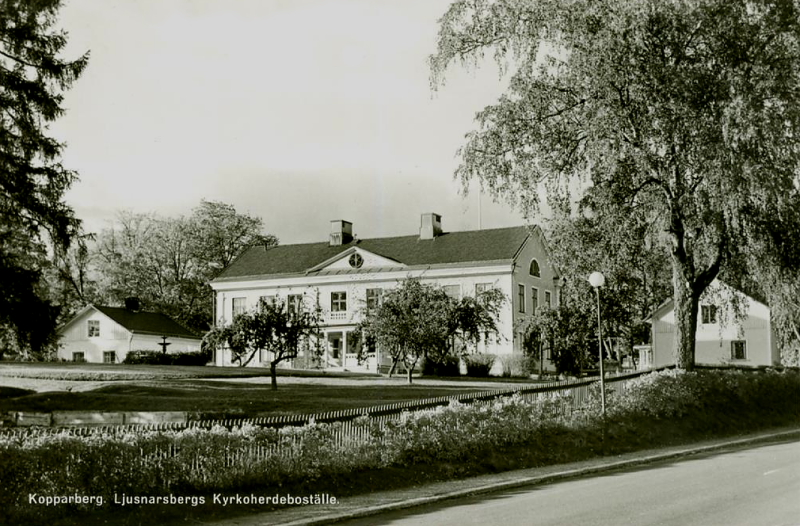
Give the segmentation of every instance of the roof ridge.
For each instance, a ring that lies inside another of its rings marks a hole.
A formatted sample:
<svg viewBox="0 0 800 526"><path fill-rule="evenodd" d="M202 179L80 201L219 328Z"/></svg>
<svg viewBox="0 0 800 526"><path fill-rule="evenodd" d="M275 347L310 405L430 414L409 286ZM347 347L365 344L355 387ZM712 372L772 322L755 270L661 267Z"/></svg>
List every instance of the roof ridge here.
<svg viewBox="0 0 800 526"><path fill-rule="evenodd" d="M515 225L517 226L491 228L487 229L462 230L456 231L446 231L436 235L433 239L443 236L474 233L483 233L504 230L526 229L530 234L537 225ZM400 235L364 238L354 238L352 242L342 244L342 246L353 245L357 245L362 242L380 240L408 238L419 238L419 234ZM271 247L270 250L278 248L318 245L329 245L329 241L315 241L311 242L282 244ZM431 241L431 239L420 239L420 241ZM248 247L248 249L257 248L257 246Z"/></svg>

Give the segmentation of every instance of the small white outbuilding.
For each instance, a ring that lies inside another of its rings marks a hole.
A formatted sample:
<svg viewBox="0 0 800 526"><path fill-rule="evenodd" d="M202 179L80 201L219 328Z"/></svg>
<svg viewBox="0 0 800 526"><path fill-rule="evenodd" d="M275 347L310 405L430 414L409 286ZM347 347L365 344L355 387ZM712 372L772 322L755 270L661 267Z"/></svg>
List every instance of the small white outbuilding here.
<svg viewBox="0 0 800 526"><path fill-rule="evenodd" d="M736 364L754 366L771 366L780 364L780 354L769 308L765 303L750 296L719 280L714 280L701 297L698 312L695 359L695 364L714 365ZM659 307L651 316L652 330L652 361L648 365L653 368L674 364L673 347L675 331L675 321L674 302L670 299Z"/></svg>
<svg viewBox="0 0 800 526"><path fill-rule="evenodd" d="M136 302L131 302L126 308L88 305L83 309L59 330L59 343L58 358L62 360L97 363L121 363L130 351L162 351L166 342L168 353L195 352L200 350L201 338L166 315L159 313L140 311Z"/></svg>

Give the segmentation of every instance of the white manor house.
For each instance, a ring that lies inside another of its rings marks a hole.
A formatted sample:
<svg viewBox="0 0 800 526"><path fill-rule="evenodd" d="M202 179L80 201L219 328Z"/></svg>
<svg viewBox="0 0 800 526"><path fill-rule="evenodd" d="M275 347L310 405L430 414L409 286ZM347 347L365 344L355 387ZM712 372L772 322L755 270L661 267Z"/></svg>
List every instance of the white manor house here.
<svg viewBox="0 0 800 526"><path fill-rule="evenodd" d="M379 349L364 362L359 364L353 332L364 308L379 301L382 291L396 287L402 280L412 277L443 287L447 293L456 298L474 294L485 288L497 288L507 296L498 322L498 333L485 338L479 345L479 351L502 355L522 352L522 331L525 323L541 304L555 305L559 300L559 277L549 261L545 240L540 228L524 226L459 232L443 232L440 214L426 213L421 216L419 235L366 239L354 238L352 223L342 220L331 221L330 239L321 242L270 247L252 246L210 282L215 294L215 319L217 323L228 324L235 314L256 308L259 301L279 298L291 305L314 305L318 300L322 315L320 334L324 348L319 366L327 369L373 371L389 363L388 357L382 357ZM216 352L213 362L218 366L231 365L229 352ZM269 356L257 356L250 362L251 366L268 366Z"/></svg>

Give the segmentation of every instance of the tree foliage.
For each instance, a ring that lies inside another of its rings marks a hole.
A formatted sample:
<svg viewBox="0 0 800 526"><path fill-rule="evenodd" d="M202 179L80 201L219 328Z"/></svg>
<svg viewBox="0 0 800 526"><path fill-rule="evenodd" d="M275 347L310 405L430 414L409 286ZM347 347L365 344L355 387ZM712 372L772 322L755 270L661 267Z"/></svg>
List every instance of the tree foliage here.
<svg viewBox="0 0 800 526"><path fill-rule="evenodd" d="M799 251L786 241L797 236L798 178L800 107L800 23L797 6L792 0L735 1L727 0L541 0L533 3L510 0L455 0L441 20L437 53L431 57L433 85L439 85L450 64L473 64L489 51L512 72L508 92L477 115L478 129L468 135L457 174L465 183L476 178L496 194L505 196L532 216L540 212L540 192L563 203L573 189L599 188L607 204L638 206L659 231L671 263L676 317L675 361L682 368L693 367L698 298L721 270L732 275L754 270L755 264L796 264L797 258L778 257L782 251ZM615 211L614 206L604 206L596 212Z"/></svg>
<svg viewBox="0 0 800 526"><path fill-rule="evenodd" d="M277 378L276 369L279 362L297 358L301 351L305 353L320 352L316 344L319 328L320 310L307 307L291 310L287 302L277 299L273 301L260 301L256 310L235 315L230 324L213 328L205 336L203 342L205 349L227 350L231 353L232 361L243 367L247 365L262 351L269 353L272 389L277 389Z"/></svg>
<svg viewBox="0 0 800 526"><path fill-rule="evenodd" d="M80 223L63 199L65 193L78 177L60 164L63 145L47 135L50 124L63 114L63 94L77 79L87 65L88 53L74 60L66 60L59 57L67 42L67 33L54 29L61 2L57 0L24 1L7 0L0 3L0 274L2 278L0 297L0 331L5 342L29 356L39 356L54 338L58 308L50 299L44 274L50 265L49 251L65 251L79 231Z"/></svg>
<svg viewBox="0 0 800 526"><path fill-rule="evenodd" d="M596 363L597 355L590 352L590 345L593 338L596 344L596 319L588 311L569 305L565 305L554 309L543 307L531 318L525 329L524 347L527 353L535 358L542 366L544 350L549 348L552 362L557 373L578 376L586 366Z"/></svg>
<svg viewBox="0 0 800 526"><path fill-rule="evenodd" d="M100 234L92 254L98 281L98 294L107 302L120 303L127 297L136 296L150 309L157 310L173 317L196 330L206 330L211 326L213 293L208 282L246 248L255 243L263 243L270 247L278 243L276 237L262 234L261 218L239 213L230 205L217 202L202 201L189 217L161 217L151 214L121 212L113 226Z"/></svg>
<svg viewBox="0 0 800 526"><path fill-rule="evenodd" d="M384 292L379 305L366 311L357 331L363 333L392 358L392 371L397 363L402 363L407 371L408 382L412 384L412 372L419 360L425 358L440 362L455 352L454 338L459 335L464 341L476 343L484 333L497 331L496 322L504 297L499 290L491 289L483 292L476 297L465 297L457 300L447 295L441 287L422 283L419 279L409 278L402 281L398 287Z"/></svg>

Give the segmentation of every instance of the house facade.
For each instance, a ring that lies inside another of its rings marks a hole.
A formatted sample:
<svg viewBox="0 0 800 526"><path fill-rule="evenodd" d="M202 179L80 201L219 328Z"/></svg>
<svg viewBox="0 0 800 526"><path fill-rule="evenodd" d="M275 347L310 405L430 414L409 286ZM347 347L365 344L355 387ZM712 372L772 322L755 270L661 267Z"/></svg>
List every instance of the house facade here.
<svg viewBox="0 0 800 526"><path fill-rule="evenodd" d="M59 342L58 359L69 361L99 363L121 363L130 351L162 351L163 343L167 343L167 353L195 352L200 350L201 338L164 314L140 311L134 301L125 308L89 305L83 309L59 330Z"/></svg>
<svg viewBox="0 0 800 526"><path fill-rule="evenodd" d="M261 246L251 247L211 282L215 295L215 318L218 324L228 324L235 314L256 308L259 301L277 298L289 304L320 309L322 316L319 338L323 352L317 367L344 370L376 370L389 360L378 348L365 362L359 363L354 332L365 308L379 302L383 291L396 287L404 279L417 277L422 283L440 285L451 297L460 298L491 287L501 290L507 299L497 322L498 332L482 339L477 350L502 356L522 351L522 329L537 307L546 303L554 305L559 301L558 276L549 261L545 240L539 228L518 227L446 233L442 230L441 215L428 213L422 214L419 235L358 240L353 234L352 223L342 220L332 221L328 240L324 242L278 246L267 249ZM231 356L225 352L217 352L214 359L216 365L231 365ZM257 356L249 365L263 366L268 364L268 356Z"/></svg>
<svg viewBox="0 0 800 526"><path fill-rule="evenodd" d="M769 307L764 303L718 280L714 280L700 298L697 323L695 363L709 365L737 364L759 366L770 366L781 364L777 338L772 324ZM673 349L675 326L674 304L670 299L653 313L652 318L652 347L648 356L640 360L640 367L658 367L674 364Z"/></svg>

